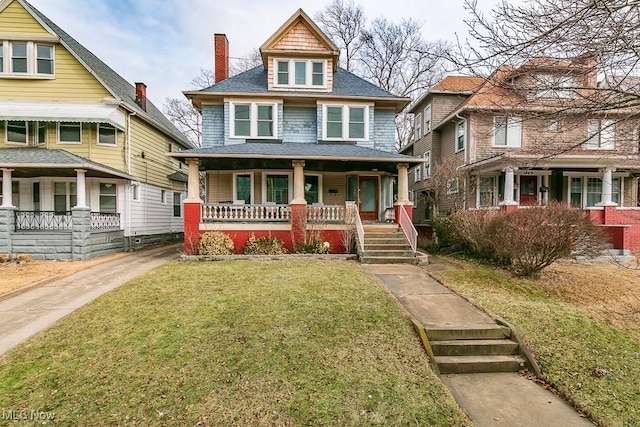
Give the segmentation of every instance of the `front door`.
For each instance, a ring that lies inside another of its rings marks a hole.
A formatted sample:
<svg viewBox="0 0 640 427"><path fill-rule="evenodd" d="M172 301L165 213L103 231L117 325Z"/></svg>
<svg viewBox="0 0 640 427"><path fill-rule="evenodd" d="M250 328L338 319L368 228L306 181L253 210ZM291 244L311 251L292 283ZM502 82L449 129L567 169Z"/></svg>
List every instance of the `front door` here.
<svg viewBox="0 0 640 427"><path fill-rule="evenodd" d="M520 176L520 196L519 203L520 205L529 206L537 204L537 176Z"/></svg>
<svg viewBox="0 0 640 427"><path fill-rule="evenodd" d="M378 211L379 200L378 199L378 176L359 176L358 207L360 214L361 220L377 221L379 216Z"/></svg>

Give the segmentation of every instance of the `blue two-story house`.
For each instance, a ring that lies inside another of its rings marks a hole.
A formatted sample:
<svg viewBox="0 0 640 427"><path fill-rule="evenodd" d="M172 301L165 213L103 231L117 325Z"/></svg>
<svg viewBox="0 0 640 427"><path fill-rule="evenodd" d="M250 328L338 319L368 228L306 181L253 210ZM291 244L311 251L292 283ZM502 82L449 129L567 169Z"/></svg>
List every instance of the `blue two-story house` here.
<svg viewBox="0 0 640 427"><path fill-rule="evenodd" d="M395 147L395 116L410 102L409 98L398 97L337 66L339 49L300 8L260 48L263 64L233 77L228 77L228 42L225 35L215 34L215 85L204 89L184 93L202 114L202 148L171 153L172 157L185 161L189 166L189 190L185 205L185 249L189 251L202 232L209 230L224 231L234 238L237 250L241 249L249 235L277 235L289 245L295 244L296 234L312 228L321 231L323 240L331 242L334 253L345 249L339 237L346 227L354 227L354 213L363 222L380 222L399 217L398 208L411 217L407 178L407 169L423 160L396 153ZM201 198L200 175L205 179L204 202Z"/></svg>

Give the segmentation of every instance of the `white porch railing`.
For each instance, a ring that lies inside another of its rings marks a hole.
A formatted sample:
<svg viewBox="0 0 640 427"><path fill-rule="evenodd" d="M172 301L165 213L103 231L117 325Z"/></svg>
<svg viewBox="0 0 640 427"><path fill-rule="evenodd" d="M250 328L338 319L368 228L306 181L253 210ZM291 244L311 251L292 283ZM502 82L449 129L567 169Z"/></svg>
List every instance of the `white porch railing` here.
<svg viewBox="0 0 640 427"><path fill-rule="evenodd" d="M400 205L399 213L400 217L399 223L409 242L414 253L416 252L417 244L417 236L418 234L406 210L405 205Z"/></svg>
<svg viewBox="0 0 640 427"><path fill-rule="evenodd" d="M346 212L345 206L337 205L325 205L319 206L309 205L307 208L307 221L315 223L330 222L345 222Z"/></svg>
<svg viewBox="0 0 640 427"><path fill-rule="evenodd" d="M291 209L289 205L245 205L223 204L202 204L202 222L221 221L244 221L248 222L253 221L259 222L284 221L289 221L291 217Z"/></svg>

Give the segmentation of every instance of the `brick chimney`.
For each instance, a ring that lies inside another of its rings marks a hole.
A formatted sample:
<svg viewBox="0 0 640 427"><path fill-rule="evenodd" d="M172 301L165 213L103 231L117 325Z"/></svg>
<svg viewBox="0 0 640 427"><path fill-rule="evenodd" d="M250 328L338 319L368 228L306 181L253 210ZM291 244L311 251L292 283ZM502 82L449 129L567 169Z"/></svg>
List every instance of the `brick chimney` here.
<svg viewBox="0 0 640 427"><path fill-rule="evenodd" d="M145 112L146 110L146 105L147 101L146 90L147 86L143 83L141 82L137 82L135 83L136 91L136 102Z"/></svg>
<svg viewBox="0 0 640 427"><path fill-rule="evenodd" d="M226 79L229 77L229 43L225 34L214 34L214 82L217 83Z"/></svg>

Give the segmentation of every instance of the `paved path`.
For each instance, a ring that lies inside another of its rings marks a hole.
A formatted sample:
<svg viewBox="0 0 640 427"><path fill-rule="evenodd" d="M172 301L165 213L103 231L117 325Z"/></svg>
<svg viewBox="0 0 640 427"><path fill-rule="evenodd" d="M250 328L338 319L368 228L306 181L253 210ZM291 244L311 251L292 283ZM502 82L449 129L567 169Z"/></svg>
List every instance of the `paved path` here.
<svg viewBox="0 0 640 427"><path fill-rule="evenodd" d="M84 270L66 277L0 302L0 355L26 339L56 322L56 321L105 293L142 274L178 257L181 245L170 245L141 251L110 261L90 267Z"/></svg>
<svg viewBox="0 0 640 427"><path fill-rule="evenodd" d="M461 408L477 426L505 427L588 426L594 427L592 423L582 417L570 406L550 392L516 373L490 373L486 374L442 374L441 379L449 389ZM362 265L365 269L377 277L411 315L415 319L427 328L462 326L476 326L496 323L493 319L430 277L423 268L409 265L390 265Z"/></svg>

